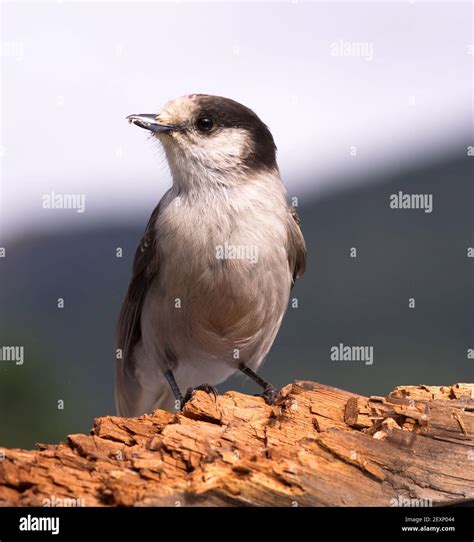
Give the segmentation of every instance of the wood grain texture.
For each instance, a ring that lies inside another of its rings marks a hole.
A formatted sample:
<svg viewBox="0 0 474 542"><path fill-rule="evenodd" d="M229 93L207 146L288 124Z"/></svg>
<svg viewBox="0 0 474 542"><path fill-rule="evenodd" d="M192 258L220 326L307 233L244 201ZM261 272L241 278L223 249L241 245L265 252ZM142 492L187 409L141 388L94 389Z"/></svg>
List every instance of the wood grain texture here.
<svg viewBox="0 0 474 542"><path fill-rule="evenodd" d="M399 386L387 397L366 397L312 382L298 381L283 388L275 406L267 406L261 398L230 392L216 398L201 391L196 392L180 414L159 410L139 418L104 417L96 419L90 435L70 435L67 442L54 445L39 445L36 451L4 449L5 458L0 462L0 506L43 506L48 502L81 504L87 506L233 506L237 505L268 506L391 506L405 502L437 505L474 500L474 384L458 384L443 387Z"/></svg>

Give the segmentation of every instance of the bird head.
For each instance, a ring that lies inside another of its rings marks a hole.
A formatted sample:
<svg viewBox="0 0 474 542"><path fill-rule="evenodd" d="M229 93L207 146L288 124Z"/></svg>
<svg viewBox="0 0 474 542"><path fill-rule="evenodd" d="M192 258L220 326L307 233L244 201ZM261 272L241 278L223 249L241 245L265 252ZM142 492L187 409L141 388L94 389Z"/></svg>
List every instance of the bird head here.
<svg viewBox="0 0 474 542"><path fill-rule="evenodd" d="M167 103L159 113L131 115L126 118L132 123L147 130L160 141L164 148L173 178L182 182L195 177L221 183L264 170L276 170L276 147L272 136L268 128L252 110L233 100L223 97L199 94L194 94L181 97Z"/></svg>

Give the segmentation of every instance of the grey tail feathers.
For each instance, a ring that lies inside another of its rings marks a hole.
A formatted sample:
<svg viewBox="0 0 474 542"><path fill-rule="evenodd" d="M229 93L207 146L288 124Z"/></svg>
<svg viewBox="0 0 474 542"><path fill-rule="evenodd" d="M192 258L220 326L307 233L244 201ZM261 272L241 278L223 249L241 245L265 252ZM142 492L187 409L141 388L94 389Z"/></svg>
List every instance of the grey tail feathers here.
<svg viewBox="0 0 474 542"><path fill-rule="evenodd" d="M116 368L116 380L115 395L116 409L119 416L128 417L134 417L149 413L158 408L170 411L175 411L175 398L165 377L161 380L156 381L156 388L151 390L143 388L134 376L125 373L124 364L123 360L118 360Z"/></svg>

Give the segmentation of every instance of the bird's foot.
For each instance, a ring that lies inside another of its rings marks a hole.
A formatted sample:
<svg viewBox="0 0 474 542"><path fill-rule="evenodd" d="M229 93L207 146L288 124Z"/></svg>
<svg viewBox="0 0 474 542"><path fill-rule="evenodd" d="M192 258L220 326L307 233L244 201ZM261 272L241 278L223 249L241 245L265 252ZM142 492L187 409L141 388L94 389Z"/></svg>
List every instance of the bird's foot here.
<svg viewBox="0 0 474 542"><path fill-rule="evenodd" d="M270 405L274 404L279 394L279 390L273 386L269 385L259 396L263 398L266 404Z"/></svg>
<svg viewBox="0 0 474 542"><path fill-rule="evenodd" d="M194 387L192 387L188 388L182 402L181 408L183 408L185 405L191 398L194 392L199 390L204 391L209 394L212 394L215 399L218 395L218 390L213 386L209 384L201 384L201 385Z"/></svg>

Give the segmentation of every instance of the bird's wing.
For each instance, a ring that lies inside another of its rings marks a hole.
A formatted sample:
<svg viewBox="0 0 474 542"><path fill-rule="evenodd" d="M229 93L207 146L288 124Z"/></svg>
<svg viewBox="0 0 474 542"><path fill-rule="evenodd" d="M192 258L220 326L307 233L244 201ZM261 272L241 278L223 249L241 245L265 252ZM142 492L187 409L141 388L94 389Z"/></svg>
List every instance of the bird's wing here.
<svg viewBox="0 0 474 542"><path fill-rule="evenodd" d="M126 374L133 374L133 350L135 346L141 339L141 316L145 297L152 281L156 276L159 270L159 263L157 254L155 225L160 208L159 203L153 211L141 241L137 249L134 260L131 280L119 317L116 336L116 349L120 349L122 354L122 366Z"/></svg>
<svg viewBox="0 0 474 542"><path fill-rule="evenodd" d="M299 216L294 207L290 205L289 209L288 232L288 258L290 269L292 273L293 280L292 284L294 285L296 279L304 274L306 267L307 254L305 241L300 226L301 224Z"/></svg>

